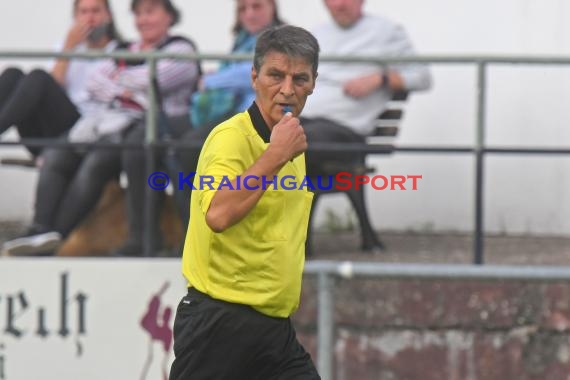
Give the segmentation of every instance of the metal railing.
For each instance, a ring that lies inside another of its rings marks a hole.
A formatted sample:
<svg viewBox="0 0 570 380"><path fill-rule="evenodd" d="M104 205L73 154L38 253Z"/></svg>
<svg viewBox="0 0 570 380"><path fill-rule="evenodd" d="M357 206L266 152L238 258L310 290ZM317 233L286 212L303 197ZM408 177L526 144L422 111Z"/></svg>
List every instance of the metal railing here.
<svg viewBox="0 0 570 380"><path fill-rule="evenodd" d="M395 146L392 150L397 153L452 154L463 153L475 155L475 189L473 243L473 264L484 264L484 195L485 155L490 154L519 154L566 155L570 154L570 148L508 147L490 147L485 144L485 124L487 89L486 79L488 66L510 64L523 65L570 65L570 57L548 56L463 55L459 56L441 55L425 55L393 58L361 56L321 56L320 62L371 62L383 65L394 63L419 63L432 64L475 65L477 70L476 137L473 146ZM126 52L88 52L80 53L72 52L0 51L0 59L38 59L59 57L64 58L112 58L145 59L149 65L149 84L155 75L157 61L164 58L195 60L251 60L251 55L205 54L178 54L159 52L134 53ZM157 111L155 103L151 101L147 112L144 148L147 152L147 171L152 171L156 149L165 147L157 140L156 115ZM363 153L386 153L385 147L368 144L329 144L325 147L320 144L319 151L357 151ZM53 140L31 140L23 139L17 143L0 141L0 145L20 144L19 145L47 146L57 142ZM149 85L148 96L150 100L157 99L153 86ZM110 148L137 148L118 143L111 144ZM151 256L149 241L145 246L145 255ZM152 190L148 187L146 192L149 200ZM144 235L150 237L151 233ZM147 206L147 211L152 209Z"/></svg>
<svg viewBox="0 0 570 380"><path fill-rule="evenodd" d="M323 380L333 379L334 315L334 299L333 294L335 281L342 278L357 278L443 280L472 280L485 281L504 280L541 281L570 281L570 267L545 267L445 265L395 264L308 261L305 267L305 274L318 277L318 367ZM556 148L520 147L516 148L498 147L489 147L485 145L486 83L488 65L511 64L570 65L570 57L545 56L541 57L517 56L495 56L421 56L400 58L340 57L322 57L321 61L396 63L474 64L477 69L477 129L476 140L473 146L395 146L394 152L433 154L452 154L463 153L475 155L475 185L473 262L481 265L484 261L483 202L484 159L486 154L515 154L570 155L570 148ZM198 60L248 60L252 58L247 55L198 54L134 53L117 52L113 53L90 52L86 53L68 53L9 51L0 51L0 59L23 59L60 57L73 58L99 58L103 57L147 59L150 67L149 84L155 74L156 63L159 59L170 58ZM144 148L148 150L147 165L154 166L152 158L157 150L166 146L156 139L156 109L152 101L148 110L147 127ZM331 144L318 150L332 151L356 151L370 153L384 153L385 149L363 144ZM18 142L6 142L0 141L0 145L14 145L53 146L70 145L54 140L33 140L23 139ZM124 144L94 144L103 148L119 148L136 149L140 145ZM153 87L149 86L149 99L156 99Z"/></svg>
<svg viewBox="0 0 570 380"><path fill-rule="evenodd" d="M320 374L323 380L333 379L334 360L333 356L334 352L335 325L334 318L334 300L333 296L335 281L339 279L368 278L383 280L397 279L402 280L464 280L487 281L509 281L548 282L561 281L570 282L570 267L557 267L535 266L530 267L516 266L499 266L487 265L483 266L469 265L388 264L383 263L317 261L308 261L305 266L305 274L317 276L318 282L317 365Z"/></svg>

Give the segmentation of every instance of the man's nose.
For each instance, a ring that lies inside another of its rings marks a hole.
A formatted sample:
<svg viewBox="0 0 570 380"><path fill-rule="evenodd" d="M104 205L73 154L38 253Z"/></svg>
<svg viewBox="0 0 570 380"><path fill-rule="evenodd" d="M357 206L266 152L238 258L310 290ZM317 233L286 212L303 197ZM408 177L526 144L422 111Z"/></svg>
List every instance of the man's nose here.
<svg viewBox="0 0 570 380"><path fill-rule="evenodd" d="M280 92L283 96L288 97L289 97L293 96L294 92L293 83L292 78L285 78L285 79L282 83L280 90Z"/></svg>

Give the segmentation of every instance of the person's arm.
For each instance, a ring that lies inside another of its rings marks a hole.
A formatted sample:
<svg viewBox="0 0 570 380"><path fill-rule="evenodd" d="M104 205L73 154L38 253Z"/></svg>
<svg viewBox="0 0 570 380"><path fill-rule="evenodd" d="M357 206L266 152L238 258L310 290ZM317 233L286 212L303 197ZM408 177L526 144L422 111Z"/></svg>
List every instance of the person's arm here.
<svg viewBox="0 0 570 380"><path fill-rule="evenodd" d="M224 68L214 73L208 74L203 77L203 89L215 89L220 88L238 90L243 89L247 90L251 89L251 72L252 66L251 62L241 62Z"/></svg>
<svg viewBox="0 0 570 380"><path fill-rule="evenodd" d="M98 65L89 79L87 86L89 93L94 100L105 103L109 103L116 98L125 94L125 88L119 85L113 78L117 70L117 67L114 60L106 60L98 64Z"/></svg>
<svg viewBox="0 0 570 380"><path fill-rule="evenodd" d="M397 70L385 70L383 71L370 74L349 80L344 85L344 90L347 95L356 98L365 97L377 90L386 87L393 91L404 90L406 86L403 78Z"/></svg>
<svg viewBox="0 0 570 380"><path fill-rule="evenodd" d="M431 85L431 75L427 66L423 64L399 64L397 65L391 65L387 68L378 70L380 71L352 79L344 83L344 90L347 95L357 98L361 97L365 97L377 90L384 88L388 88L394 92L402 90L411 91L428 90ZM389 56L405 56L416 55L410 39L405 30L397 24L393 29L391 34L383 48Z"/></svg>
<svg viewBox="0 0 570 380"><path fill-rule="evenodd" d="M287 162L305 151L307 147L306 137L298 119L287 113L278 124L274 126L271 136L269 146L253 165L240 174L241 178L249 176L255 176L260 179L255 182L253 177L247 183L249 188L256 188L252 190L242 187L237 190L237 178L232 181L233 189L223 188L217 191L213 197L206 213L206 223L215 232L222 232L242 220L255 206L264 193L262 178L273 178Z"/></svg>
<svg viewBox="0 0 570 380"><path fill-rule="evenodd" d="M62 49L62 51L70 51L75 49L80 44L85 41L90 30L90 28L85 24L75 23L70 29L68 33ZM65 86L66 84L66 74L69 67L70 61L69 59L57 59L50 72L53 77L60 85Z"/></svg>
<svg viewBox="0 0 570 380"><path fill-rule="evenodd" d="M396 64L388 67L388 71L398 75L400 79L394 78L394 84L399 86L393 90L417 91L428 90L431 86L431 74L427 65L423 64ZM405 30L402 26L398 25L393 29L389 43L389 50L393 56L411 56L416 54L416 53L410 38ZM390 77L390 85L392 85L392 77Z"/></svg>
<svg viewBox="0 0 570 380"><path fill-rule="evenodd" d="M165 93L186 83L190 85L196 81L198 77L198 66L195 61L186 60L162 59L158 61L156 73L160 90ZM149 85L149 67L147 64L128 68L120 75L120 83L131 92L135 92L142 93L146 91ZM195 51L189 43L182 41L174 42L165 47L162 51L170 53L191 53Z"/></svg>

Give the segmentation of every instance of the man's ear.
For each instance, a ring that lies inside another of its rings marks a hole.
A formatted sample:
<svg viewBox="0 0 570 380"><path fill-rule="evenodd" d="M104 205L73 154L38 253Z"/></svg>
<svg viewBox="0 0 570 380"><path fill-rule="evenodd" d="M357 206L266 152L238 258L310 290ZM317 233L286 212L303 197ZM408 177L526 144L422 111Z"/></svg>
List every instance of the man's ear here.
<svg viewBox="0 0 570 380"><path fill-rule="evenodd" d="M258 77L257 71L256 70L254 66L252 64L251 75L252 87L255 91L256 89L256 81Z"/></svg>

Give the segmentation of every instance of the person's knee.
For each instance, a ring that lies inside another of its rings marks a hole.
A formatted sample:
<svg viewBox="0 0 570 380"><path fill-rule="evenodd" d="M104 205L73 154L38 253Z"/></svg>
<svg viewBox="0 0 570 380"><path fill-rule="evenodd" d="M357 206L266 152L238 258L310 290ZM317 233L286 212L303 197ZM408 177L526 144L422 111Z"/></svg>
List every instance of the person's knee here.
<svg viewBox="0 0 570 380"><path fill-rule="evenodd" d="M9 78L12 80L17 80L21 79L24 75L24 74L21 69L14 67L9 67L2 72L2 77Z"/></svg>
<svg viewBox="0 0 570 380"><path fill-rule="evenodd" d="M29 79L45 80L51 78L51 75L44 70L42 69L33 69L28 75Z"/></svg>

